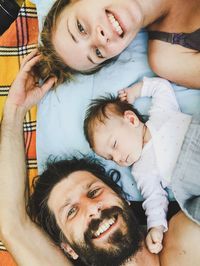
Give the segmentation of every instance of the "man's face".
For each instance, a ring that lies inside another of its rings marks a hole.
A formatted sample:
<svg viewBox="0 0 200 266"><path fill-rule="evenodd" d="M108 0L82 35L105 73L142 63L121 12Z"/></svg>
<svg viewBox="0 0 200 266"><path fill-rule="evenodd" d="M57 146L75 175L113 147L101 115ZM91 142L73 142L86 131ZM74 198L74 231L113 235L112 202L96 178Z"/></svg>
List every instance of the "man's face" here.
<svg viewBox="0 0 200 266"><path fill-rule="evenodd" d="M114 191L99 179L89 172L85 171L78 171L71 174L56 185L51 192L48 202L48 205L55 215L57 223L64 234L73 250L89 265L110 265L111 260L113 265L120 265L124 260L128 258L138 249L138 245L140 242L140 231L129 207Z"/></svg>

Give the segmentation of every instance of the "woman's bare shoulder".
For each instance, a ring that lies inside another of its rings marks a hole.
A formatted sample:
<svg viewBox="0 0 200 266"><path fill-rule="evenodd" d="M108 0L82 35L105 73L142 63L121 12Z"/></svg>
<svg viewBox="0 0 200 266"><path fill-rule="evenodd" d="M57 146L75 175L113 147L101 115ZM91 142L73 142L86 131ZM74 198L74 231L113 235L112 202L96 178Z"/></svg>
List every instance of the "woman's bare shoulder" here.
<svg viewBox="0 0 200 266"><path fill-rule="evenodd" d="M178 84L191 88L200 88L200 53L197 51L183 47L179 45L173 45L169 43L157 40L150 40L148 48L148 57L149 63L152 69L157 75L167 79Z"/></svg>
<svg viewBox="0 0 200 266"><path fill-rule="evenodd" d="M164 266L189 266L187 265L199 266L200 258L200 248L199 244L200 234L200 226L195 223L188 218L181 212L179 212L170 220L169 225L169 230L165 235L163 244L164 246L163 250L160 256L161 265Z"/></svg>

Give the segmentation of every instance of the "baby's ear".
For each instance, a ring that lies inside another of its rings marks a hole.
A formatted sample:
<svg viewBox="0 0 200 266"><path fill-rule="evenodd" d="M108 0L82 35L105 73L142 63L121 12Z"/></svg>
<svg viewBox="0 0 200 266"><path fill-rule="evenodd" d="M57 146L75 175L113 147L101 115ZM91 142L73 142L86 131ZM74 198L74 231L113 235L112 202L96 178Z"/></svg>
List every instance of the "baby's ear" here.
<svg viewBox="0 0 200 266"><path fill-rule="evenodd" d="M66 253L72 258L75 260L78 259L79 256L78 255L71 247L68 243L67 243L62 242L61 245L61 247L65 252Z"/></svg>
<svg viewBox="0 0 200 266"><path fill-rule="evenodd" d="M133 111L129 110L128 110L124 112L124 116L125 120L127 120L136 127L138 126L140 121L139 120L135 113Z"/></svg>

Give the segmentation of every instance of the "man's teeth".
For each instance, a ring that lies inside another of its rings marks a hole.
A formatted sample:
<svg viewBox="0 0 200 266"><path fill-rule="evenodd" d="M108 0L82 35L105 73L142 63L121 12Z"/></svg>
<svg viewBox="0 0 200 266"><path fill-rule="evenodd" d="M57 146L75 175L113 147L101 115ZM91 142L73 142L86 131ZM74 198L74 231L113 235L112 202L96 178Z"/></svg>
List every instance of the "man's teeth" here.
<svg viewBox="0 0 200 266"><path fill-rule="evenodd" d="M119 23L111 13L108 13L108 17L111 23L115 29L118 34L121 35L123 34L123 31L120 25L119 24Z"/></svg>
<svg viewBox="0 0 200 266"><path fill-rule="evenodd" d="M96 236L94 237L97 237L101 234L103 233L111 227L115 222L115 218L112 218L104 222L102 222L98 229L94 235Z"/></svg>

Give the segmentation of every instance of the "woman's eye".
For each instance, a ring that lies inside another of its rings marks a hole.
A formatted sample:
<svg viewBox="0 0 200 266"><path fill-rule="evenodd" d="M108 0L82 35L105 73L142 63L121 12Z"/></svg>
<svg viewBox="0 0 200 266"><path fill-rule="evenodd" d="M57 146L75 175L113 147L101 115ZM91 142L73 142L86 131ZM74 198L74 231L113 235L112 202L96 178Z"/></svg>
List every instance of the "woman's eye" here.
<svg viewBox="0 0 200 266"><path fill-rule="evenodd" d="M80 23L81 22L77 21L77 25L79 32L83 34L84 33L86 33L84 28L83 27Z"/></svg>
<svg viewBox="0 0 200 266"><path fill-rule="evenodd" d="M97 48L96 47L95 52L96 56L100 58L104 58L103 57L99 49Z"/></svg>

